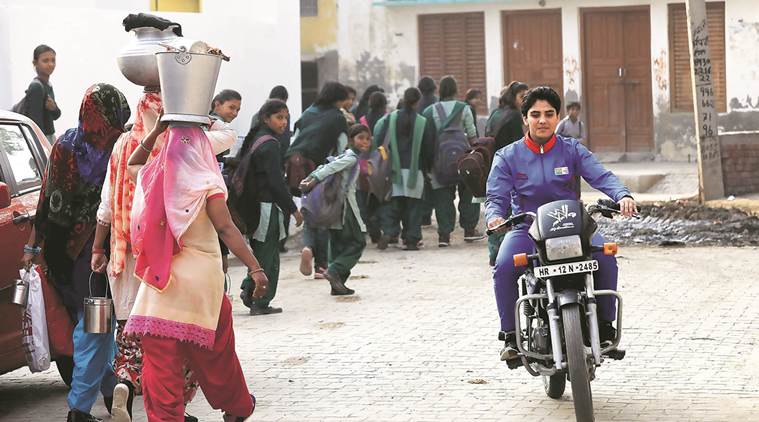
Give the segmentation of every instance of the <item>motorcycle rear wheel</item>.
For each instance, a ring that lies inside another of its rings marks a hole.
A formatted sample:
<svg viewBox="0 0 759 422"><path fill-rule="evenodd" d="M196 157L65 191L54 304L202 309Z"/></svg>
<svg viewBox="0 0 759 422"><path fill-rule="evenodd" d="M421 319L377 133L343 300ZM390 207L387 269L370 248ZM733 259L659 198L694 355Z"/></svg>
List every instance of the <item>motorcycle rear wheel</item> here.
<svg viewBox="0 0 759 422"><path fill-rule="evenodd" d="M565 338L568 368L576 417L577 422L594 422L594 417L591 388L581 324L581 314L579 304L569 304L562 308L563 325Z"/></svg>
<svg viewBox="0 0 759 422"><path fill-rule="evenodd" d="M562 397L564 393L566 386L566 374L562 372L551 376L543 376L544 386L545 392L547 396L554 399L558 399Z"/></svg>

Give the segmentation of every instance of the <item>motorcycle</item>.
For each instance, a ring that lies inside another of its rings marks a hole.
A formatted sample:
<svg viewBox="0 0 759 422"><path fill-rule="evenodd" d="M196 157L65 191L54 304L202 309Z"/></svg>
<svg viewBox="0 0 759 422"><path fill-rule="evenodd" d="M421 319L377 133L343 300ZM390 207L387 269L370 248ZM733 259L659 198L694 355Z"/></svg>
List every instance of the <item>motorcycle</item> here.
<svg viewBox="0 0 759 422"><path fill-rule="evenodd" d="M611 290L595 290L593 276L599 265L590 254L601 251L606 255L617 255L617 243L606 243L601 246L591 245L591 239L598 226L592 215L599 214L610 219L619 212L619 205L610 200L602 200L585 208L580 200L559 200L540 206L536 213L528 212L513 215L498 227L488 230L489 234L503 227L509 228L526 223L528 219L533 219L528 232L535 245L536 253L513 255L515 267L526 267L518 282L521 292L515 308L517 359L507 361L511 370L523 366L532 376L542 376L546 394L555 400L563 395L567 380L570 381L577 422L594 421L592 397L590 382L594 379L596 370L606 359L622 360L626 352L618 348L622 332L622 297L618 292ZM600 340L596 301L599 296L613 296L617 302L617 326L615 338L602 344ZM502 332L499 340L506 340Z"/></svg>

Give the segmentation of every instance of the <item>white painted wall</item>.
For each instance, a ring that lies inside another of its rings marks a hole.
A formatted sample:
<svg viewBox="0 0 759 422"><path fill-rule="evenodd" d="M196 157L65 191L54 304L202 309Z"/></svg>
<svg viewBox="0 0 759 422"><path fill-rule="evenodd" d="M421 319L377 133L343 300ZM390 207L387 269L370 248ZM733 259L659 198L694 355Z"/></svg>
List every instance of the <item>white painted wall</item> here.
<svg viewBox="0 0 759 422"><path fill-rule="evenodd" d="M33 49L39 44L48 44L57 51L57 67L51 78L62 115L55 123L57 134L76 124L80 101L87 87L96 82L109 82L124 92L134 110L142 88L127 81L121 74L116 64L116 55L133 35L124 31L121 21L128 13L149 12L149 0L68 0L64 2L53 0L0 0L0 109L8 109L23 96L24 91L35 74L31 63ZM247 133L252 116L267 97L272 86L280 84L288 87L290 111L294 114L300 114L300 24L299 3L294 1L203 0L201 13L155 13L182 24L185 37L204 41L221 48L232 60L222 64L216 91L227 88L238 90L243 97L241 113L232 124L240 136Z"/></svg>
<svg viewBox="0 0 759 422"><path fill-rule="evenodd" d="M756 0L728 0L726 4L725 16L726 30L726 85L728 104L728 108L731 109L731 99L736 98L744 107L748 103L747 99L751 99L754 106L753 110L759 110L759 6Z"/></svg>

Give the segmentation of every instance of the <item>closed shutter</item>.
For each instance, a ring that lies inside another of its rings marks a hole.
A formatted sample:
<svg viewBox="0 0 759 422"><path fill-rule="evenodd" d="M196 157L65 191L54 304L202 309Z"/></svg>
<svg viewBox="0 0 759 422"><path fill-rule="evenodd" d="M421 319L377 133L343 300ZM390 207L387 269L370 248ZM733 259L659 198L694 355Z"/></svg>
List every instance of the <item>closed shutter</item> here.
<svg viewBox="0 0 759 422"><path fill-rule="evenodd" d="M692 83L686 9L684 4L669 4L669 11L670 77L670 98L672 111L693 111L692 88ZM706 4L707 20L709 35L709 44L712 66L712 74L717 112L726 112L725 39L725 7L724 2L710 2Z"/></svg>
<svg viewBox="0 0 759 422"><path fill-rule="evenodd" d="M438 82L443 76L452 75L457 79L460 98L470 88L480 89L484 94L486 91L486 71L484 17L484 13L462 13L452 14L419 15L419 30L420 76L429 76ZM479 113L487 114L487 110L483 108Z"/></svg>

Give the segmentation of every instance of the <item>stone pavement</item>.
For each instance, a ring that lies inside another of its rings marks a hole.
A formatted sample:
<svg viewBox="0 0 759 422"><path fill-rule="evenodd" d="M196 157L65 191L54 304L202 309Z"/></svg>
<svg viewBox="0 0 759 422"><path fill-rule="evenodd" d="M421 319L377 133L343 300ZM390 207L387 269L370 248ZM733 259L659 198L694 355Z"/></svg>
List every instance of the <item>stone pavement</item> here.
<svg viewBox="0 0 759 422"><path fill-rule="evenodd" d="M358 290L355 297L331 298L327 282L304 279L297 272L297 255L285 254L280 289L275 305L284 306L284 314L249 318L238 298L234 303L237 349L249 383L259 399L255 420L268 421L522 421L551 421L574 420L570 386L560 401L547 398L540 379L531 377L524 370L510 371L498 360L497 319L484 242L464 246L460 232L453 236L454 246L444 250L428 246L418 253L391 249L381 253L369 246L349 285ZM696 248L690 249L622 248L620 260L621 289L625 299L623 347L627 349L627 359L602 365L592 385L597 421L743 421L759 419L759 290L756 248ZM41 374L29 374L27 368L0 376L0 422L64 420L66 390L53 368ZM200 394L187 409L203 421L221 421ZM140 399L135 403L136 421L146 421ZM92 412L105 418L105 410L100 400ZM244 271L238 267L232 271L237 280ZM425 236L430 243L435 235L426 229Z"/></svg>

